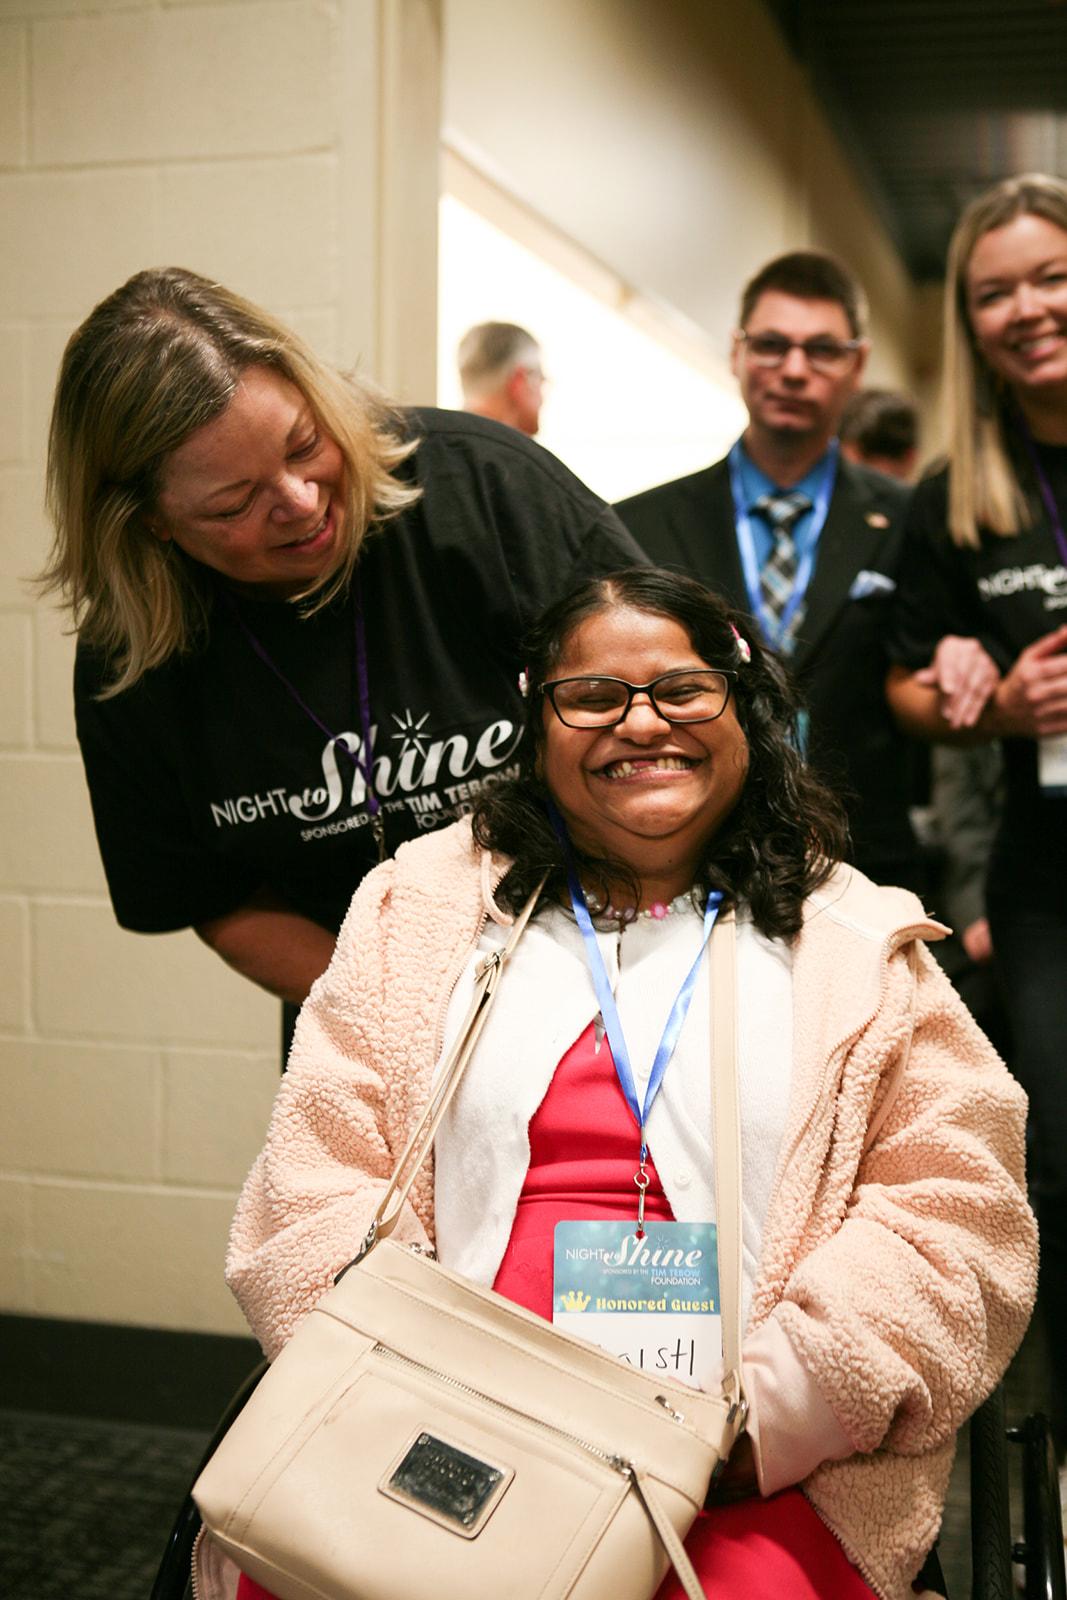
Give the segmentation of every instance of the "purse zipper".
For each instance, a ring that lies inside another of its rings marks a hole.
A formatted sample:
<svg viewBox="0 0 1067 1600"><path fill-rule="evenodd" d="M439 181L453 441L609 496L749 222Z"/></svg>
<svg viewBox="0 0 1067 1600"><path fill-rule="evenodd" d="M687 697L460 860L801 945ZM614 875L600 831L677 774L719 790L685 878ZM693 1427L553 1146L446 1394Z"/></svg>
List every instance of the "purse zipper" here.
<svg viewBox="0 0 1067 1600"><path fill-rule="evenodd" d="M728 1406L727 1422L732 1423L740 1410L742 1414L741 1428L743 1429L749 1408L747 1400L741 1391L740 1379L738 1373L737 1394L731 1394L726 1387L727 1373L724 1377L723 1393L721 1397ZM661 1407L674 1421L683 1426L687 1426L686 1414L675 1409L666 1394L655 1394L652 1403ZM436 1247L415 1242L409 1242L402 1247L413 1255L430 1260L441 1266ZM407 1357L387 1346L376 1345L383 1353L417 1368L421 1365L415 1358ZM459 1381L428 1367L422 1369L447 1383L454 1383L460 1386ZM498 1401L488 1396L480 1396L494 1405L509 1410L505 1402ZM447 1275L450 1269L442 1266L441 1270ZM452 1273L458 1282L463 1282L459 1275ZM480 1395L479 1391L471 1389L470 1393ZM526 1416L521 1411L515 1415ZM648 1404L642 1400L640 1404Z"/></svg>
<svg viewBox="0 0 1067 1600"><path fill-rule="evenodd" d="M192 1600L200 1600L200 1595L197 1568L197 1559L199 1547L205 1535L205 1530L202 1524L195 1537L190 1555L190 1567L189 1580Z"/></svg>
<svg viewBox="0 0 1067 1600"><path fill-rule="evenodd" d="M636 1476L633 1464L624 1458L604 1451L583 1438L537 1418L532 1418L525 1412L478 1390L451 1375L432 1368L381 1343L375 1343L372 1352L430 1377L448 1387L484 1402L497 1410L504 1412L574 1445L608 1465L621 1475L632 1480Z"/></svg>

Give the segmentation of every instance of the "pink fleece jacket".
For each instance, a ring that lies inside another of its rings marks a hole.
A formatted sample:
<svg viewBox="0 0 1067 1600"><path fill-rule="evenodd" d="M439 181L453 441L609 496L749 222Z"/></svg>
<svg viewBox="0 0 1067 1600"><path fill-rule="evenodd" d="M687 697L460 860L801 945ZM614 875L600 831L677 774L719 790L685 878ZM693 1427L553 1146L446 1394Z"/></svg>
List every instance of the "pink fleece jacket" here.
<svg viewBox="0 0 1067 1600"><path fill-rule="evenodd" d="M843 867L809 903L793 955L794 1067L791 1097L744 1350L765 1492L797 1479L879 1596L902 1600L937 1531L958 1427L1000 1378L1026 1327L1036 1283L1036 1235L1022 1175L1025 1099L920 940L941 933L905 891L878 888L853 870ZM334 958L301 1012L288 1072L282 1082L264 1149L242 1191L231 1234L226 1276L258 1337L272 1357L358 1247L412 1126L426 1103L449 997L488 915L503 921L491 893L509 863L476 850L462 822L409 844L363 881L341 931ZM424 1242L433 1238L433 1178L427 1162L393 1237Z"/></svg>

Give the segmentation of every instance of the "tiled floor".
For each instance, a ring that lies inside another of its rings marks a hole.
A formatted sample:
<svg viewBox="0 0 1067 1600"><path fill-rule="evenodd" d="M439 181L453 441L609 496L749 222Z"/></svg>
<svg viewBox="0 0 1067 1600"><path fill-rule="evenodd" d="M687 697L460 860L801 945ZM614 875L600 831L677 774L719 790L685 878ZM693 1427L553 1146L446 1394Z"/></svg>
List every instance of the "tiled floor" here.
<svg viewBox="0 0 1067 1600"><path fill-rule="evenodd" d="M203 1434L6 1411L0 1414L0 1594L7 1600L147 1600L172 1522L207 1443Z"/></svg>
<svg viewBox="0 0 1067 1600"><path fill-rule="evenodd" d="M7 1411L0 1413L0 1595L5 1600L147 1600L169 1530L206 1444L205 1434ZM966 1440L964 1436L952 1481L939 1552L952 1600L965 1600L970 1594L969 1514ZM1010 1373L1007 1388L1008 1421L1016 1420L1041 1405L1043 1358L1040 1337L1032 1331Z"/></svg>

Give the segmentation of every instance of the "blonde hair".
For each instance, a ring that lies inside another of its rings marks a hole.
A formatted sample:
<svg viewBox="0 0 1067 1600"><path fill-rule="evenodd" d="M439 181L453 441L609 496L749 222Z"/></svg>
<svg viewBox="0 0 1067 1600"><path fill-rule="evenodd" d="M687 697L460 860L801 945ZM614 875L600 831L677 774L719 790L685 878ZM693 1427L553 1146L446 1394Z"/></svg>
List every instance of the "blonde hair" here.
<svg viewBox="0 0 1067 1600"><path fill-rule="evenodd" d="M166 458L194 432L223 413L247 368L264 366L299 388L322 430L334 440L343 456L345 505L337 560L293 600L310 613L347 586L369 527L410 505L421 492L399 482L392 474L418 442L400 438L399 416L366 386L336 372L317 359L298 337L257 306L188 270L171 268L140 272L96 307L67 343L57 385L50 431L46 498L56 531L49 561L39 580L43 592L59 592L71 610L80 638L105 653L111 675L103 696L117 695L175 654L188 650L204 630L210 593L203 568L149 530Z"/></svg>
<svg viewBox="0 0 1067 1600"><path fill-rule="evenodd" d="M1033 506L1018 476L1009 447L1008 395L978 351L968 312L966 275L976 243L986 234L1024 215L1040 216L1067 232L1067 182L1041 174L1028 174L1003 181L973 201L962 214L949 246L944 303L944 403L949 467L948 522L955 544L974 548L980 544L979 527L1005 537L1014 536L1033 523Z"/></svg>

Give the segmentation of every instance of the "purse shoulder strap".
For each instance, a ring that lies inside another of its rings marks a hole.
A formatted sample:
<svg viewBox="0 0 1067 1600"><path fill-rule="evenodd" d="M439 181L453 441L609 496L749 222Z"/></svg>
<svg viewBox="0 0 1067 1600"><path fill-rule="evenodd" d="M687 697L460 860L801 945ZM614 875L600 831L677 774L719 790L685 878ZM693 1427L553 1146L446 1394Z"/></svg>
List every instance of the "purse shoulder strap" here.
<svg viewBox="0 0 1067 1600"><path fill-rule="evenodd" d="M741 1155L740 1122L736 1048L736 918L732 909L721 918L711 940L710 978L711 984L711 1073L717 1231L724 1365L726 1375L740 1375L742 1260Z"/></svg>
<svg viewBox="0 0 1067 1600"><path fill-rule="evenodd" d="M503 970L535 910L545 882L546 873L514 920L508 939L502 948L484 957L476 968L474 998L434 1085L426 1108L400 1156L371 1224L356 1256L336 1275L335 1283L379 1241L393 1232L413 1183L431 1147L438 1128L456 1091L483 1029L496 995Z"/></svg>
<svg viewBox="0 0 1067 1600"><path fill-rule="evenodd" d="M728 1378L740 1375L741 1203L740 1123L736 1063L736 923L732 910L722 917L711 940L712 1032L712 1095L718 1255L725 1373ZM502 972L536 908L545 880L541 881L517 916L505 945L478 963L475 996L442 1069L425 1110L406 1144L356 1257L337 1274L336 1282L378 1242L392 1234L411 1188L474 1051L499 988Z"/></svg>

